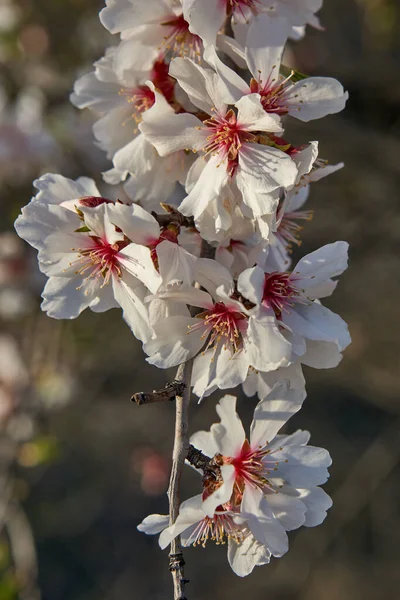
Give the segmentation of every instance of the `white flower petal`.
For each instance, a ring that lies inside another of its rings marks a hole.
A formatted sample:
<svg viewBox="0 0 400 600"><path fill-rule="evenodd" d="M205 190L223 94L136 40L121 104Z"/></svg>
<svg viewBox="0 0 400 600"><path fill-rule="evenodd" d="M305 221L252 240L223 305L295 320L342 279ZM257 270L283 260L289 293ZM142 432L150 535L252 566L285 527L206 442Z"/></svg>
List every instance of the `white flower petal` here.
<svg viewBox="0 0 400 600"><path fill-rule="evenodd" d="M250 441L252 449L272 442L275 436L286 422L297 412L299 411L305 398L305 393L300 390L294 390L288 389L287 381L275 386L269 396L258 403L254 412L254 417L251 426Z"/></svg>
<svg viewBox="0 0 400 600"><path fill-rule="evenodd" d="M250 25L246 41L246 58L248 66L254 78L259 81L260 76L263 84L268 80L272 83L276 83L279 78L280 65L283 51L289 32L289 28L286 19L277 17L273 18L260 14Z"/></svg>
<svg viewBox="0 0 400 600"><path fill-rule="evenodd" d="M291 88L287 103L290 115L304 122L325 117L326 115L338 113L344 109L348 97L348 93L344 91L343 87L336 79L321 77L310 77L297 83Z"/></svg>
<svg viewBox="0 0 400 600"><path fill-rule="evenodd" d="M338 276L347 269L348 253L348 242L339 241L324 246L302 258L296 266L293 272L296 276L296 285L305 290L309 297L315 297L315 291L320 284L324 284L332 277Z"/></svg>
<svg viewBox="0 0 400 600"><path fill-rule="evenodd" d="M312 340L331 342L335 342L338 346L339 350L343 350L350 344L351 340L347 325L342 318L317 302L315 301L311 304L306 306L297 304L292 310L285 313L283 317L283 322L296 334Z"/></svg>
<svg viewBox="0 0 400 600"><path fill-rule="evenodd" d="M332 501L328 494L322 489L317 487L312 489L303 489L299 490L301 499L307 508L304 525L308 527L313 527L322 523L326 516L327 511L332 505Z"/></svg>
<svg viewBox="0 0 400 600"><path fill-rule="evenodd" d="M160 368L167 368L175 366L184 362L198 353L204 345L205 341L202 337L203 329L194 331L190 331L189 327L198 325L198 319L180 316L172 316L159 323L154 326L155 338L147 343L144 347L145 352L149 355L148 362Z"/></svg>
<svg viewBox="0 0 400 600"><path fill-rule="evenodd" d="M260 95L255 93L253 93L242 97L235 104L238 110L238 117L237 119L238 125L242 126L249 131L262 131L274 133L282 133L283 129L281 125L279 115L271 114L266 113L262 106Z"/></svg>
<svg viewBox="0 0 400 600"><path fill-rule="evenodd" d="M235 481L235 467L232 465L222 465L220 470L223 482L213 493L204 500L203 505L203 509L208 517L212 518L218 506L222 505L230 499Z"/></svg>
<svg viewBox="0 0 400 600"><path fill-rule="evenodd" d="M239 276L237 283L237 287L242 296L255 304L260 304L262 300L265 281L265 272L259 267L254 267L243 271Z"/></svg>
<svg viewBox="0 0 400 600"><path fill-rule="evenodd" d="M190 25L190 31L202 38L206 45L210 44L215 45L217 33L223 24L226 17L226 7L223 2L212 0L182 0L183 12L185 19Z"/></svg>
<svg viewBox="0 0 400 600"><path fill-rule="evenodd" d="M152 535L157 534L164 530L168 526L169 522L169 516L167 515L153 514L146 517L137 527L138 530L147 534L148 535Z"/></svg>
<svg viewBox="0 0 400 600"><path fill-rule="evenodd" d="M266 547L258 542L250 532L240 544L230 538L228 541L228 561L234 573L240 577L244 577L250 574L253 570L255 566L259 566L267 564L270 562L271 553Z"/></svg>

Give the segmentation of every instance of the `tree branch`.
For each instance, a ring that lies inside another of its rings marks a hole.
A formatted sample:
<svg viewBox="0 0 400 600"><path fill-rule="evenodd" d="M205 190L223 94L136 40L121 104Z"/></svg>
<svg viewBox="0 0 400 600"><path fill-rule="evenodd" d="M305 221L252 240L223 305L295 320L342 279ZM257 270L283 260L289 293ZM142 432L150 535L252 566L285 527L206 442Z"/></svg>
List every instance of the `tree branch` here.
<svg viewBox="0 0 400 600"><path fill-rule="evenodd" d="M153 211L151 214L157 221L161 227L166 227L171 224L175 224L179 226L188 227L194 228L195 226L193 217L186 217L183 215L176 209L172 206L161 202L161 206L166 212L166 214L159 214Z"/></svg>
<svg viewBox="0 0 400 600"><path fill-rule="evenodd" d="M184 384L184 390L182 395L177 395L176 400L176 417L172 467L168 491L170 525L175 522L179 513L180 501L180 483L182 471L189 447L188 432L188 416L190 400L190 386L193 363L193 358L185 363L180 365L178 369L175 381ZM187 600L185 593L185 584L189 581L184 578L184 560L179 535L172 542L169 557L169 566L172 576L174 588L174 600Z"/></svg>
<svg viewBox="0 0 400 600"><path fill-rule="evenodd" d="M158 390L153 390L153 392L145 393L147 392L139 392L132 395L131 400L133 402L140 406L144 404L156 403L166 401L171 401L175 400L176 396L182 395L184 391L186 386L185 382L175 380L170 383L166 385L164 389Z"/></svg>

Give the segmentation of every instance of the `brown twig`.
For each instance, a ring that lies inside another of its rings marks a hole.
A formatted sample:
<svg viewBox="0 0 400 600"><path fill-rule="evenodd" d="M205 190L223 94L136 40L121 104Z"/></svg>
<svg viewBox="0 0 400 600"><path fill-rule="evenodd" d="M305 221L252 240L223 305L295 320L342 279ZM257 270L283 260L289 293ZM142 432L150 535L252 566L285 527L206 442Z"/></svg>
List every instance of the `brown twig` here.
<svg viewBox="0 0 400 600"><path fill-rule="evenodd" d="M180 501L180 481L185 459L187 455L189 446L188 435L188 416L190 400L190 384L193 365L193 358L178 367L178 369L175 381L184 384L184 390L183 394L176 397L176 417L174 443L173 454L172 458L173 462L171 472L168 494L170 510L169 509L170 525L175 522L179 513ZM184 560L179 535L172 542L169 556L170 564L170 570L172 575L174 588L174 600L186 600L185 589L185 585L187 581L184 576Z"/></svg>
<svg viewBox="0 0 400 600"><path fill-rule="evenodd" d="M163 203L161 203L162 208L166 211L166 214L159 214L153 211L151 214L157 221L161 227L166 227L171 224L175 224L181 227L195 227L194 221L193 217L187 217L183 215L176 209L170 205Z"/></svg>
<svg viewBox="0 0 400 600"><path fill-rule="evenodd" d="M166 385L164 389L158 390L153 390L153 392L145 393L147 392L139 392L132 395L131 400L133 402L140 406L144 404L156 403L166 401L173 401L178 395L182 395L184 391L186 386L186 382L180 381L175 380L170 383Z"/></svg>

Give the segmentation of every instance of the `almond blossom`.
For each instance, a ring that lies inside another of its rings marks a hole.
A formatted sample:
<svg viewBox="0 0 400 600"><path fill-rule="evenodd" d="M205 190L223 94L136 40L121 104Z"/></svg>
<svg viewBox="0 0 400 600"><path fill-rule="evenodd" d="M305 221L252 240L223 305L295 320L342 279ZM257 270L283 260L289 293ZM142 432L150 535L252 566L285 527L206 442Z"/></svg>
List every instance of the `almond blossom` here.
<svg viewBox="0 0 400 600"><path fill-rule="evenodd" d="M236 397L224 396L217 405L217 412L221 421L211 427L210 432L202 431L191 436L190 442L220 468L221 481L205 478L203 494L203 510L211 519L220 506L240 507L240 514L245 515L252 531L257 540L269 547L272 555L282 555L288 548L286 531L296 529L302 525L313 526L322 522L331 503L330 499L318 486L324 483L329 476L327 469L331 463L329 453L324 449L308 446L310 434L300 430L290 435L277 434L290 417L300 410L306 394L302 391L289 389L286 382L275 385L268 397L259 402L255 409L248 440L236 410Z"/></svg>
<svg viewBox="0 0 400 600"><path fill-rule="evenodd" d="M292 350L291 345L280 332L274 317L248 308L242 301L235 299L235 291L233 279L229 271L214 261L207 259L198 259L196 263L195 279L206 291L187 286L159 292L154 296L149 297L150 301L163 299L172 300L183 305L181 314L169 317L153 325L154 334L152 339L145 343L144 350L149 355L148 362L162 368L169 368L194 357L194 392L201 397L205 391L217 387L224 389L238 385L245 380L250 366L263 371L273 370L289 364ZM190 316L186 304L203 309L194 317Z"/></svg>
<svg viewBox="0 0 400 600"><path fill-rule="evenodd" d="M335 343L341 352L351 341L346 323L339 317L320 303L319 298L330 296L338 283L331 278L342 273L347 267L347 256L348 244L344 242L337 242L325 246L301 259L292 272L265 272L259 267L248 269L241 273L238 280L238 291L246 298L260 307L260 311L266 315L275 315L276 323L293 334L295 338L296 353L301 356L305 351L305 340L329 342Z"/></svg>
<svg viewBox="0 0 400 600"><path fill-rule="evenodd" d="M327 77L307 77L281 64L288 38L301 38L307 24L320 29L317 13L323 0L108 0L99 17L103 25L120 39L94 65L94 71L77 80L70 101L97 114L93 136L112 162L103 177L109 187L105 196L86 176L75 181L48 172L33 183L38 191L14 223L17 231L38 253L39 268L47 278L41 308L54 319L74 319L87 307L98 313L119 307L134 335L141 341L149 363L163 369L179 366L175 379L161 390L133 394L137 404L175 400L176 424L169 494L169 515L149 515L137 529L148 534L158 534L161 548L169 546L175 598L186 598L181 546L227 543L228 560L233 572L242 577L288 552L288 531L322 523L332 502L320 486L326 482L331 461L328 451L309 445L310 433L299 430L291 434L278 433L301 408L306 396L303 365L321 369L336 367L351 339L345 321L320 302L336 289L337 278L347 267L347 242L330 243L304 257L292 268L291 247L300 244L300 230L312 213L304 208L310 184L343 167L320 159L318 141L306 137L296 146L283 128L291 116L305 123L342 111L349 96L337 80ZM192 391L201 400L217 390L233 388L241 384L248 401L259 396L248 436L236 411L236 397L225 395L216 406L220 422L189 437L189 405ZM180 504L180 482L185 460L201 475L200 493ZM122 202L110 187L123 182ZM242 70L238 72L226 63L226 55Z"/></svg>
<svg viewBox="0 0 400 600"><path fill-rule="evenodd" d="M191 190L179 208L182 213L197 219L214 199L225 196L225 190L231 187L239 202L243 202L254 216L269 214L275 210L280 187L289 188L295 184L297 173L296 165L288 155L276 148L268 145L268 136L259 138L264 134L282 132L279 116L265 114L258 94L243 96L231 107L223 100L224 89L217 74L210 69L202 68L189 59L176 58L172 61L170 71L195 105L208 116L203 120L192 114L173 114L167 122L163 119L157 101L151 109L144 114L140 129L162 157L180 150L191 149L202 154L191 167L186 184Z"/></svg>
<svg viewBox="0 0 400 600"><path fill-rule="evenodd" d="M264 110L268 113L282 116L287 114L304 122L316 119L342 111L348 98L348 93L343 90L343 86L336 79L325 77L307 77L293 83L294 70L288 76L281 75L281 63L284 50L290 31L286 19L277 17L272 19L265 15L261 15L249 27L246 39L245 55L246 65L252 76L249 84L219 59L213 47L208 49L205 56L210 63L214 66L226 87L225 94L226 100L232 103L238 100L245 94L258 93Z"/></svg>
<svg viewBox="0 0 400 600"><path fill-rule="evenodd" d="M137 529L149 535L161 534L159 538L159 544L162 549L166 548L176 536L180 535L181 543L184 548L191 545L205 547L208 542L212 541L219 545L227 543L227 558L232 569L238 576L243 577L249 575L253 570L255 566L261 566L269 563L271 555L269 548L258 541L253 534L244 517L237 512L223 509L217 510L211 518L207 516L202 507L202 494L182 502L177 520L173 525L169 526L169 517L165 515L154 514L146 517Z"/></svg>
<svg viewBox="0 0 400 600"><path fill-rule="evenodd" d="M201 38L206 46L218 44L218 34L223 28L227 19L230 19L236 37L240 40L248 23L258 22L263 13L268 13L270 21L277 16L284 18L289 28L296 27L298 34L302 33L298 29L305 24L309 24L315 27L320 27L318 18L314 14L321 8L322 0L182 0L183 14L189 25L190 30ZM267 37L266 45L270 43Z"/></svg>
<svg viewBox="0 0 400 600"><path fill-rule="evenodd" d="M304 525L310 527L320 525L332 503L329 497L319 486L327 480L331 460L328 451L308 445L310 433L300 430L290 435L277 434L288 419L300 409L305 396L303 392L288 389L286 384L276 385L269 396L256 406L248 440L236 410L236 397L226 396L216 405L221 422L214 424L209 432L201 431L191 436L190 443L210 459L210 469L216 469L220 475L215 478L203 474L203 493L182 503L178 517L174 524L169 525L168 517L161 515L150 515L137 528L147 534L160 534L159 543L163 549L179 534L183 546L200 545L204 547L210 541L220 544L228 543L228 560L233 571L240 576L246 576L257 566L267 564L272 556L281 557L288 551L288 541L287 532Z"/></svg>
<svg viewBox="0 0 400 600"><path fill-rule="evenodd" d="M159 57L183 56L190 56L196 60L202 53L202 40L190 29L189 24L184 18L180 1L168 0L115 0L106 0L106 6L100 13L100 19L104 27L112 33L120 33L123 41L119 47L115 57L115 64L118 74L122 75L128 70L145 70L151 68L152 63Z"/></svg>
<svg viewBox="0 0 400 600"><path fill-rule="evenodd" d="M42 309L55 318L75 318L88 306L97 313L119 306L123 308L125 319L137 337L143 341L151 335L147 308L144 299L149 291L156 292L163 281L158 271L158 255L164 246L172 243L163 235L157 222L151 215L138 206L128 206L102 198L93 181L82 177L75 182L62 177L48 174L34 183L39 192L23 210L16 222L17 233L38 250L39 267L49 278L44 290Z"/></svg>

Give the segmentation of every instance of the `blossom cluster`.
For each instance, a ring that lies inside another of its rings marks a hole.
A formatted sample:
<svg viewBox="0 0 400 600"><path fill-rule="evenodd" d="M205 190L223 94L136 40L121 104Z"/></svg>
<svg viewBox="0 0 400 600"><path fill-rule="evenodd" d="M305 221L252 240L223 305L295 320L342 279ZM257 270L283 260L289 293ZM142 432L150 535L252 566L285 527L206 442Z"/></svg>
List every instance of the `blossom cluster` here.
<svg viewBox="0 0 400 600"><path fill-rule="evenodd" d="M73 181L60 175L45 174L34 183L38 191L16 220L17 233L37 250L40 270L48 277L43 293L42 309L55 319L75 319L86 307L100 313L120 306L126 323L143 345L148 362L164 370L193 360L191 387L200 400L217 391L241 386L248 397L259 395L248 440L236 411L236 398L227 395L216 405L221 422L192 436L191 445L203 455L201 494L183 502L176 522L163 515L150 515L139 528L147 533L159 533L163 549L179 534L184 544L228 541L228 560L240 577L288 550L287 530L320 524L332 502L319 486L327 480L330 457L326 450L309 446L309 432L277 433L287 420L300 409L306 396L302 365L328 369L337 365L350 339L346 323L320 301L334 293L338 276L347 268L347 242L339 241L325 245L292 264L291 251L299 243L302 226L313 214L304 208L311 184L341 168L320 158L316 140L296 146L284 129L293 117L304 123L343 110L348 96L339 82L329 77L307 77L285 66L287 42L303 36L307 25L321 29L317 16L322 0L107 0L99 18L104 27L121 40L94 64L95 70L77 80L71 99L77 108L88 108L97 115L93 130L97 145L105 151L113 166L102 175L108 186L121 186L111 199L102 195L93 180L83 177Z"/></svg>

